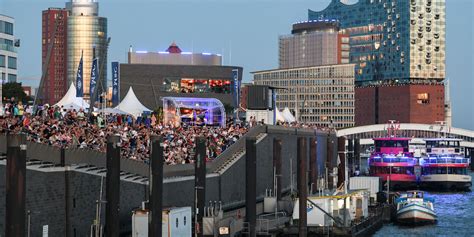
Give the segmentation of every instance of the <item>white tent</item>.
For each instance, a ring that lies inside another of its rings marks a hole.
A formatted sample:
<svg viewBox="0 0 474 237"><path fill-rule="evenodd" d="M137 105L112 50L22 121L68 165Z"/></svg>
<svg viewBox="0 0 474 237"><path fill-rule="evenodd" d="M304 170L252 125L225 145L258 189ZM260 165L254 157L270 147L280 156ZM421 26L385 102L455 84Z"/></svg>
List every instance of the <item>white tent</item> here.
<svg viewBox="0 0 474 237"><path fill-rule="evenodd" d="M286 121L281 111L277 108L276 109L276 121L279 122L284 122Z"/></svg>
<svg viewBox="0 0 474 237"><path fill-rule="evenodd" d="M121 103L114 108L117 109L132 115L136 117L141 115L144 112L151 112L151 110L147 108L139 101L134 92L132 88L131 86L130 88L123 100L120 102Z"/></svg>
<svg viewBox="0 0 474 237"><path fill-rule="evenodd" d="M296 121L295 117L292 114L288 108L287 106L283 111L282 113L284 118L285 118L285 121L291 123Z"/></svg>
<svg viewBox="0 0 474 237"><path fill-rule="evenodd" d="M77 110L82 109L86 110L90 108L88 103L84 101L82 97L76 97L76 88L72 82L67 92L59 102L53 106L62 107L66 109L75 109Z"/></svg>
<svg viewBox="0 0 474 237"><path fill-rule="evenodd" d="M115 108L103 108L105 109L100 109L97 111L96 111L97 113L112 114L128 114L128 113L119 109Z"/></svg>

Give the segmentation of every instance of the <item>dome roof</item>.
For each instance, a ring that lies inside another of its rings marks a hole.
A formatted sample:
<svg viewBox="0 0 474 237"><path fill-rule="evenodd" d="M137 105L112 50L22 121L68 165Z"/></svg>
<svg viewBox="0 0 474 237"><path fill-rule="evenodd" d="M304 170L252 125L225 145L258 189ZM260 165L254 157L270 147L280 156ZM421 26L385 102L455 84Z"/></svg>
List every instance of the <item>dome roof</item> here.
<svg viewBox="0 0 474 237"><path fill-rule="evenodd" d="M174 41L173 42L168 48L166 51L170 53L181 53L182 51L176 44Z"/></svg>

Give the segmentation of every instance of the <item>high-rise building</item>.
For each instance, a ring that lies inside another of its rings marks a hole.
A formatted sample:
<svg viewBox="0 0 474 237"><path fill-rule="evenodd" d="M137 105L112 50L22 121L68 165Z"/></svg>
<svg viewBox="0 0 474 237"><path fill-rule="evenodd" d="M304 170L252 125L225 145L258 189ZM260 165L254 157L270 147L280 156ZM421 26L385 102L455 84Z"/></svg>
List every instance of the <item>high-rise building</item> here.
<svg viewBox="0 0 474 237"><path fill-rule="evenodd" d="M0 79L2 80L2 84L9 82L17 82L17 53L15 44L14 29L14 18L0 14Z"/></svg>
<svg viewBox="0 0 474 237"><path fill-rule="evenodd" d="M49 9L42 12L42 65L48 65L46 76L44 79L41 91L41 99L43 103L55 104L57 102L65 95L69 84L67 80L67 30L68 10L61 8L47 8ZM47 57L50 46L51 48L49 62L47 62Z"/></svg>
<svg viewBox="0 0 474 237"><path fill-rule="evenodd" d="M90 98L89 91L92 64L94 56L99 59L99 77L97 81L98 91L98 95L107 88L106 82L107 74L107 47L108 43L107 34L107 19L99 16L99 5L97 0L72 0L66 3L66 7L69 12L69 16L67 20L67 75L68 85L75 82L77 70L82 54L83 56L83 82L84 96L86 99Z"/></svg>
<svg viewBox="0 0 474 237"><path fill-rule="evenodd" d="M409 104L396 108L399 114L407 114L401 122L414 122L433 123L439 118L444 116L444 92L439 95L443 98L438 100L439 84L445 77L445 38L446 33L445 6L445 0L361 0L354 4L343 3L339 0L333 0L323 11L315 11L309 10L309 20L327 19L327 18L339 20L342 29L349 35L350 51L350 62L355 64L356 87L356 125L364 125L370 123L385 123L382 118L386 118L389 111L380 106L379 99L388 98L401 88L406 88L400 91L412 92L403 96L414 98ZM357 114L366 115L371 112L363 109L369 109L374 111L372 117L363 119ZM423 115L413 112L428 110L437 116ZM417 96L430 98L422 103L417 103ZM400 85L401 87L392 86L393 92L385 88L386 84L395 85ZM362 101L372 101L374 104L366 104ZM374 98L364 97L373 94ZM429 93L437 90L435 94Z"/></svg>
<svg viewBox="0 0 474 237"><path fill-rule="evenodd" d="M338 20L318 20L293 23L292 34L279 37L279 69L268 70L253 72L255 85L263 85L283 89L277 90L276 101L277 108L281 109L288 107L295 116L297 121L326 127L331 126L337 128L354 127L354 64L348 64L349 58L349 40L344 31L340 30Z"/></svg>
<svg viewBox="0 0 474 237"><path fill-rule="evenodd" d="M349 38L339 27L339 21L334 20L321 20L300 22L293 24L291 35L279 36L279 68L285 68L305 67L312 66L329 65L345 63L349 63Z"/></svg>

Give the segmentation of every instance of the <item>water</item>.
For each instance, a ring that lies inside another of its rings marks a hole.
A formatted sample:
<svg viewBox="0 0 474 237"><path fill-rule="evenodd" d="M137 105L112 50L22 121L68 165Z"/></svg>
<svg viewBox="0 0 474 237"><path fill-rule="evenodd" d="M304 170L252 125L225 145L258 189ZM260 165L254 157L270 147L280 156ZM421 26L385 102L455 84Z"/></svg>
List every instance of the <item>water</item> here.
<svg viewBox="0 0 474 237"><path fill-rule="evenodd" d="M427 236L431 237L438 236L474 236L474 192L442 193L431 192L427 195L435 198L435 207L438 217L438 223L431 225L413 227L407 226L400 226L392 223L383 226L374 236L380 237L393 236L413 237L422 236ZM474 178L474 172L472 172L470 176Z"/></svg>

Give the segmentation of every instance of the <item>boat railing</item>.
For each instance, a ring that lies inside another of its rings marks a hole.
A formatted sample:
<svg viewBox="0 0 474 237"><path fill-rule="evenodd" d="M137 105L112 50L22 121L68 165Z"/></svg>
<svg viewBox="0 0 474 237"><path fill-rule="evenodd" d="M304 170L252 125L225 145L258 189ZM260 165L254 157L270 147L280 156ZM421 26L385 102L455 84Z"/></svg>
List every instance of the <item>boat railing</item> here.
<svg viewBox="0 0 474 237"><path fill-rule="evenodd" d="M459 157L453 157L449 156L451 157L432 157L424 159L423 158L423 163L426 164L468 164L470 163L470 159L469 158Z"/></svg>
<svg viewBox="0 0 474 237"><path fill-rule="evenodd" d="M380 163L411 163L416 164L416 158L406 157L373 157L369 160L371 160L371 162Z"/></svg>

